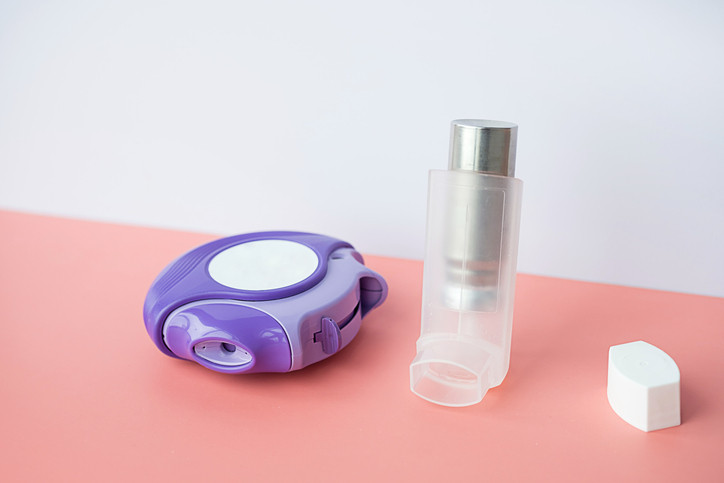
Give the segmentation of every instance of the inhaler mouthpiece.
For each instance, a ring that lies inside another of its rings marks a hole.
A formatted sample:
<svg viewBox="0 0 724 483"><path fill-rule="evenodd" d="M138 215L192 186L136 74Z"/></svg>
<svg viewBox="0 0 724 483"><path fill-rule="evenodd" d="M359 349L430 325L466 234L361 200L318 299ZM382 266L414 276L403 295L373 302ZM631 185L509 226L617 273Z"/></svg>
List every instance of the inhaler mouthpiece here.
<svg viewBox="0 0 724 483"><path fill-rule="evenodd" d="M507 372L509 363L522 182L514 177L517 128L515 124L497 121L459 120L452 123L449 170L430 171L428 201L427 240L424 266L421 335L417 343L417 355L410 366L411 388L416 395L435 403L450 406L465 406L480 402L488 389L501 383Z"/></svg>

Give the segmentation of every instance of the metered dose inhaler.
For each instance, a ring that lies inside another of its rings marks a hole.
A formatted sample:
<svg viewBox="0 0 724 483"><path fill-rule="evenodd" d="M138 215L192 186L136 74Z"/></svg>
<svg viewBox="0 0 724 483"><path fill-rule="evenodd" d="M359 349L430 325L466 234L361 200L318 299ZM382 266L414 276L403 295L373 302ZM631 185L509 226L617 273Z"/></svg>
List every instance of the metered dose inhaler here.
<svg viewBox="0 0 724 483"><path fill-rule="evenodd" d="M322 235L294 232L263 232L234 236L210 242L181 256L164 269L151 286L144 305L145 326L155 345L166 355L196 362L212 370L227 373L285 372L299 369L333 355L350 343L359 330L362 318L385 301L388 287L382 277L365 266L362 256L348 243Z"/></svg>
<svg viewBox="0 0 724 483"><path fill-rule="evenodd" d="M417 395L434 403L449 406L465 406L480 402L488 389L501 384L509 367L522 182L514 177L517 128L515 124L497 121L473 120L456 120L452 124L449 170L431 170L429 180L426 251L424 260L421 335L417 342L417 354L410 367L411 390Z"/></svg>

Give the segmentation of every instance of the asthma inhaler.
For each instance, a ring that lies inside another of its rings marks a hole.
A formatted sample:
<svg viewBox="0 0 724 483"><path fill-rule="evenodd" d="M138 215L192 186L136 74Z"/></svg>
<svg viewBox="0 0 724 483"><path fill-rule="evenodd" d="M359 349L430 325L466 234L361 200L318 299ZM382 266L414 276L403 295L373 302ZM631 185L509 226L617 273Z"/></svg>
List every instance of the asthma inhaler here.
<svg viewBox="0 0 724 483"><path fill-rule="evenodd" d="M431 170L429 179L426 246L424 263L421 335L417 342L417 354L410 367L411 391L428 401L447 406L467 406L481 401L488 389L501 384L509 368L514 295L522 187L522 181L514 177L517 130L517 125L506 122L482 120L457 120L452 122L450 158L448 170Z"/></svg>
<svg viewBox="0 0 724 483"><path fill-rule="evenodd" d="M207 243L181 256L164 269L150 287L144 306L145 326L154 343L166 355L195 362L212 370L224 373L285 372L300 369L335 354L351 342L360 329L362 319L386 299L387 285L382 277L365 266L362 256L347 242L318 234L294 232L261 232L233 236Z"/></svg>

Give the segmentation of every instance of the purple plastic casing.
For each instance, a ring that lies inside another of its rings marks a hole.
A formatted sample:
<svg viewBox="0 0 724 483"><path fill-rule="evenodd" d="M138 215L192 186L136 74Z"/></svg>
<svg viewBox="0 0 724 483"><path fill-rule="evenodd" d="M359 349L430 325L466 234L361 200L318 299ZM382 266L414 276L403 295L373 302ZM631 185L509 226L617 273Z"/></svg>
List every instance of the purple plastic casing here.
<svg viewBox="0 0 724 483"><path fill-rule="evenodd" d="M262 232L234 236L210 242L181 256L164 269L151 286L144 305L144 318L147 331L158 348L169 356L192 360L219 372L233 373L252 372L283 372L299 369L329 356L346 346L358 332L362 318L386 299L387 285L382 277L366 267L360 254L348 243L322 235L294 232ZM274 290L245 291L225 286L212 279L208 272L208 263L220 252L236 245L253 241L271 239L295 241L312 249L318 257L318 266L310 276L298 283ZM242 366L227 367L204 360L194 353L193 346L206 339L225 340L247 349L252 356L250 362Z"/></svg>

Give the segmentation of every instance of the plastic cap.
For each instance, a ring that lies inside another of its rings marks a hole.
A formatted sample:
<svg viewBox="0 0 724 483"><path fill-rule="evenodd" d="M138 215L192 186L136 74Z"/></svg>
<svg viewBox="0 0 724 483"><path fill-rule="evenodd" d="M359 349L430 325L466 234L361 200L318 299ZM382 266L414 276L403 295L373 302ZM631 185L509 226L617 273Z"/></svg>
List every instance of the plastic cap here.
<svg viewBox="0 0 724 483"><path fill-rule="evenodd" d="M678 367L672 358L662 350L643 341L638 341L610 347L609 352L607 392L609 403L614 411L626 422L643 431L651 431L679 425L680 421L680 375Z"/></svg>

